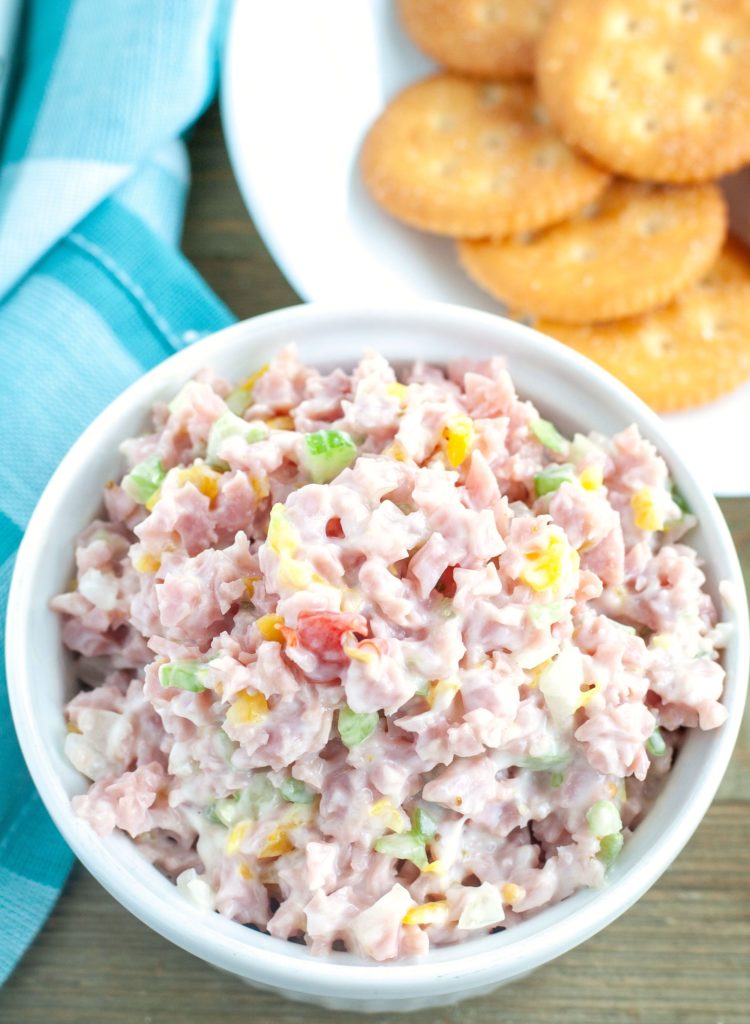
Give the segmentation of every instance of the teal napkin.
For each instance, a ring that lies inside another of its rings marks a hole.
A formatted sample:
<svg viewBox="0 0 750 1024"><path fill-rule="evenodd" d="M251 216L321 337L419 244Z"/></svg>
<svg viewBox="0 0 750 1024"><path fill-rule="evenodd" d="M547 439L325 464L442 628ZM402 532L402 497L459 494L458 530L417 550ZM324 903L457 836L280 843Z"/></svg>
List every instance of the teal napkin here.
<svg viewBox="0 0 750 1024"><path fill-rule="evenodd" d="M232 322L232 316L177 250L189 174L182 137L213 97L225 12L222 0L29 0L18 42L18 78L7 103L0 161L0 415L4 438L0 451L0 623L4 623L8 587L17 547L38 496L63 454L86 425L118 392L150 367L202 335ZM0 762L4 767L0 798L0 983L6 979L54 906L73 858L47 815L25 768L10 719L5 678L0 674Z"/></svg>

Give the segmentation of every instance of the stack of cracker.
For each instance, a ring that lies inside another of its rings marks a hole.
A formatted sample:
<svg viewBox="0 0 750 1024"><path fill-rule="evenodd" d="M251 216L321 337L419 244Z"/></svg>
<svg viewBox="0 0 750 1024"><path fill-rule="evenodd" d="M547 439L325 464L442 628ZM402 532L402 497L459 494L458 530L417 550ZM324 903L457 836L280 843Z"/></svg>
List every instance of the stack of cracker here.
<svg viewBox="0 0 750 1024"><path fill-rule="evenodd" d="M712 401L750 377L750 253L737 239L727 239L727 205L714 179L750 163L750 0L422 0L399 0L400 18L413 41L447 70L409 87L391 102L367 135L362 155L363 176L372 195L390 214L416 228L457 239L459 258L468 275L515 314L592 358L629 385L658 411L672 411Z"/></svg>

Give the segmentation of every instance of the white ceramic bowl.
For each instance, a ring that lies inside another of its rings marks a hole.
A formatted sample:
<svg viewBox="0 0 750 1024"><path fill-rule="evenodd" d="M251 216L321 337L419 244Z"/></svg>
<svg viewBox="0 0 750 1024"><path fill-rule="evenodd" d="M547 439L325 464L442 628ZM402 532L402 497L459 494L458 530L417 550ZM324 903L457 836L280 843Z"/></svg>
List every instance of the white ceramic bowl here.
<svg viewBox="0 0 750 1024"><path fill-rule="evenodd" d="M7 665L13 715L26 761L48 810L80 860L116 899L157 932L208 962L285 996L334 1008L393 1011L441 1005L481 994L519 977L589 938L633 904L674 860L703 817L727 767L741 719L748 675L748 614L741 572L730 536L714 498L696 480L665 439L660 420L618 382L570 350L522 326L485 313L439 304L412 304L402 308L299 306L236 324L175 355L131 386L97 418L68 453L42 495L19 551L10 597L7 630ZM723 607L722 614L737 624L725 654L727 723L715 732L692 731L653 810L633 835L602 890L581 892L507 932L432 951L424 960L375 966L339 952L325 959L312 957L304 947L264 935L216 915L195 910L122 834L102 840L71 813L69 797L86 789L86 782L63 758L64 726L62 708L74 685L71 663L61 645L59 620L48 608L48 602L70 579L73 539L99 508L102 484L118 473L118 442L144 428L151 403L171 397L197 369L207 364L230 377L242 377L289 341L298 341L304 360L322 367L350 363L369 345L396 362L424 357L440 363L459 356L483 357L505 353L516 386L566 431L596 429L609 434L635 421L667 458L676 481L701 521L690 539L706 560L709 589L719 606L718 581L729 579L737 594L733 609Z"/></svg>

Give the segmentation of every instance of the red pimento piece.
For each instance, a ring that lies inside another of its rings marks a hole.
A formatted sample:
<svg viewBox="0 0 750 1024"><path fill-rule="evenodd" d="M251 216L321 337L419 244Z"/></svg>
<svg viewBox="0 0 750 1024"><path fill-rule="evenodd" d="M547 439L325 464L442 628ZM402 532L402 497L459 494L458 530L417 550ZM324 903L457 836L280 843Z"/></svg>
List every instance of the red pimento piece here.
<svg viewBox="0 0 750 1024"><path fill-rule="evenodd" d="M342 647L343 635L350 632L364 637L368 635L369 629L367 621L362 615L350 613L301 611L298 617L297 635L300 645L315 654L319 660L327 662L339 662L345 659Z"/></svg>

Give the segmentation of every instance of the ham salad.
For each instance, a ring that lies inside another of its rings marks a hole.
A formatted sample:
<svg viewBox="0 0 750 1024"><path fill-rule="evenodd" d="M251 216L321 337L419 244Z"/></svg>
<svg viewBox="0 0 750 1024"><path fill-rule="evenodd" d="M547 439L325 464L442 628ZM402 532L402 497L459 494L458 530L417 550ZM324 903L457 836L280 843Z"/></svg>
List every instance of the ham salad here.
<svg viewBox="0 0 750 1024"><path fill-rule="evenodd" d="M319 373L288 348L237 386L205 370L153 414L152 431L122 444L125 475L105 488L103 513L77 539L75 580L52 604L63 618L62 640L75 655L79 692L67 705L66 755L92 783L73 803L76 813L102 836L119 828L194 904L323 954L339 949L382 962L503 929L585 887L600 886L670 767L686 728L715 729L725 721L719 653L729 628L718 620L695 550L680 540L696 523L655 449L633 426L616 435L564 436L516 392L502 359L396 370L377 353L367 353L352 372Z"/></svg>

